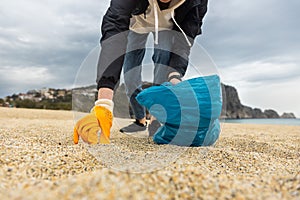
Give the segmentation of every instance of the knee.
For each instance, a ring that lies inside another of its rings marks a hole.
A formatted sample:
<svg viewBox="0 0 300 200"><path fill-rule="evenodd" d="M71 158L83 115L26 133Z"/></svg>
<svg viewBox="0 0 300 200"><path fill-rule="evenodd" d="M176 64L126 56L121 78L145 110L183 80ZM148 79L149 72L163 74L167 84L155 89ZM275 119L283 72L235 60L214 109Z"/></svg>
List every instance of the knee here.
<svg viewBox="0 0 300 200"><path fill-rule="evenodd" d="M166 50L159 49L155 49L154 53L152 57L153 62L156 63L161 64L168 65L170 57L170 52Z"/></svg>

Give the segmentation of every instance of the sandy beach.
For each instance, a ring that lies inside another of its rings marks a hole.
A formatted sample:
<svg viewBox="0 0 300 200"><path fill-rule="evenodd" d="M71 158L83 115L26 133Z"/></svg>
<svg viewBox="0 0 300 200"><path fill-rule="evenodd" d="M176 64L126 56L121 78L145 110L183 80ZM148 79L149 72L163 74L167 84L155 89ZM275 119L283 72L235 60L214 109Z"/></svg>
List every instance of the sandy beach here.
<svg viewBox="0 0 300 200"><path fill-rule="evenodd" d="M103 145L89 146L81 142L77 145L73 144L72 138L74 121L78 114L68 111L59 111L5 108L0 108L0 199L279 199L300 199L300 126L222 124L222 131L219 139L214 147L207 147L187 148L156 145L148 138L127 136L116 131L122 124L122 119L116 122L113 129L111 145Z"/></svg>

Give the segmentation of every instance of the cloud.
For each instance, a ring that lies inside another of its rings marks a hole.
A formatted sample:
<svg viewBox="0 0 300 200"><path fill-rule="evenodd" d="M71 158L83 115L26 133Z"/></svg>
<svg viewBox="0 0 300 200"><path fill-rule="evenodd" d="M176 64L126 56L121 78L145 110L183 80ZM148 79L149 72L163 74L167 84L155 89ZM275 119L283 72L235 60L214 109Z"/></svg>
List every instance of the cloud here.
<svg viewBox="0 0 300 200"><path fill-rule="evenodd" d="M55 78L50 74L48 68L39 66L35 67L36 66L22 67L15 67L7 66L5 67L0 68L0 74L1 80L12 82L19 85L24 84L35 83L47 83Z"/></svg>
<svg viewBox="0 0 300 200"><path fill-rule="evenodd" d="M300 107L299 100L300 96L299 83L299 78L297 79L291 79L290 81L273 83L271 84L264 84L247 86L241 85L238 86L238 90L240 98L243 104L255 107L261 108L262 110L267 109L274 109L281 114L284 112L293 112L299 119L300 115Z"/></svg>
<svg viewBox="0 0 300 200"><path fill-rule="evenodd" d="M221 73L222 81L226 84L231 85L237 88L241 100L244 105L246 105L263 109L274 109L281 113L286 112L294 112L299 118L300 114L300 108L297 103L300 97L300 90L298 89L300 82L300 76L299 65L280 57L280 63L276 58L268 60L262 61L255 61L221 69Z"/></svg>
<svg viewBox="0 0 300 200"><path fill-rule="evenodd" d="M287 3L283 1L275 0L253 1L244 1L232 0L230 1L210 1L209 12L205 19L203 34L201 42L210 53L217 63L223 67L229 66L244 62L249 62L255 60L264 60L270 57L289 56L297 57L299 55L300 43L298 42L300 39L300 28L297 21L300 15L297 9L300 5L300 1L292 0Z"/></svg>
<svg viewBox="0 0 300 200"><path fill-rule="evenodd" d="M1 13L0 24L0 68L3 69L11 68L11 71L17 72L26 69L34 68L33 70L40 75L38 68L46 71L58 80L54 83L50 83L52 87L56 86L63 87L71 84L74 80L76 73L84 59L93 48L99 44L100 34L100 25L103 14L108 6L108 0L104 1L88 0L83 2L78 0L73 1L69 0L60 1L56 0L50 1L49 0L43 1L29 0L25 2L13 0L11 1L5 0L1 2L0 13ZM9 91L1 89L0 96L9 95ZM4 81L10 80L1 78L0 84L5 85ZM17 84L14 88L18 91ZM31 85L27 85L29 90Z"/></svg>
<svg viewBox="0 0 300 200"><path fill-rule="evenodd" d="M290 62L283 63L279 63L267 61L256 61L248 63L244 63L234 66L222 69L221 72L224 78L224 82L237 83L250 85L269 84L276 83L280 83L288 81L295 79L300 79L300 74L299 67L297 64Z"/></svg>
<svg viewBox="0 0 300 200"><path fill-rule="evenodd" d="M243 103L256 106L277 108L281 110L297 110L300 117L300 109L294 101L299 93L295 92L299 84L300 48L300 26L298 25L300 1L296 0L283 1L277 0L260 0L244 1L235 0L219 1L209 1L209 10L204 20L202 36L198 37L196 41L203 46L217 66L225 83L237 87ZM110 0L88 0L84 1L76 0L28 0L24 1L10 0L2 0L0 10L0 97L34 88L47 87L69 87L73 84L78 70L83 70L80 66L88 54L99 44L101 19L109 5ZM85 64L86 74L81 75L82 82L94 82L95 73L94 64ZM195 66L200 62L209 68L209 60L195 54L191 56ZM279 100L278 89L279 87L286 98L280 103L275 103L274 98Z"/></svg>
<svg viewBox="0 0 300 200"><path fill-rule="evenodd" d="M0 89L0 93L3 93L7 91L11 94L13 93L24 92L30 89L39 89L48 85L51 85L51 83L57 81L56 77L51 74L48 68L40 66L22 66L18 67L10 66L0 67L0 85L1 85Z"/></svg>
<svg viewBox="0 0 300 200"><path fill-rule="evenodd" d="M259 107L263 109L268 108L273 108L281 112L288 111L296 113L299 118L300 114L300 109L297 101L300 97L298 90L300 83L300 61L299 57L300 51L300 27L297 20L300 16L298 9L300 6L300 2L296 0L292 0L287 2L277 0L251 1L245 1L232 0L228 1L209 1L209 11L205 19L203 27L203 35L197 39L208 52L218 67L223 82L227 84L235 86L243 103L247 105Z"/></svg>

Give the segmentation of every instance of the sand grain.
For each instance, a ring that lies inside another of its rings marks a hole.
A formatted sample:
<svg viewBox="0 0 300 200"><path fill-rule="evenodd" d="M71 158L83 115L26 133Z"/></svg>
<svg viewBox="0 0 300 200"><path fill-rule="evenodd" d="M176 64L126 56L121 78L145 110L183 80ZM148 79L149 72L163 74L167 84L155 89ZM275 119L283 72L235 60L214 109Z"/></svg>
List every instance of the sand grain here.
<svg viewBox="0 0 300 200"><path fill-rule="evenodd" d="M300 126L254 125L223 124L221 136L215 147L193 148L186 148L176 155L174 148L170 154L166 153L157 158L157 163L164 166L148 173L134 173L134 166L127 172L112 169L107 167L119 165L108 163L122 161L117 156L122 156L134 151L132 162L146 162L154 158L149 157L144 161L137 160L138 155L150 155L154 151L158 152L165 147L156 145L146 138L137 138L125 136L115 131L112 135L112 140L115 145L107 148L117 148L125 154L109 152L103 157L96 158L84 144L72 145L73 112L6 108L0 108L0 199L300 199ZM169 160L168 156L176 156Z"/></svg>

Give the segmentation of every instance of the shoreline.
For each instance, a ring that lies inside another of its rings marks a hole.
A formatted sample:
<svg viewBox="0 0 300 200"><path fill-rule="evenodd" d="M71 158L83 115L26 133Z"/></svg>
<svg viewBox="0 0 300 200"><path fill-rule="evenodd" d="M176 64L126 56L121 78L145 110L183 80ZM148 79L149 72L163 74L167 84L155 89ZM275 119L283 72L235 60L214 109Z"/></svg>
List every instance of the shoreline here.
<svg viewBox="0 0 300 200"><path fill-rule="evenodd" d="M263 118L253 118L249 119L230 119L220 120L225 123L243 124L251 124L256 125L254 124L259 124L264 125L262 124L269 125L281 125L296 126L300 126L300 118Z"/></svg>

